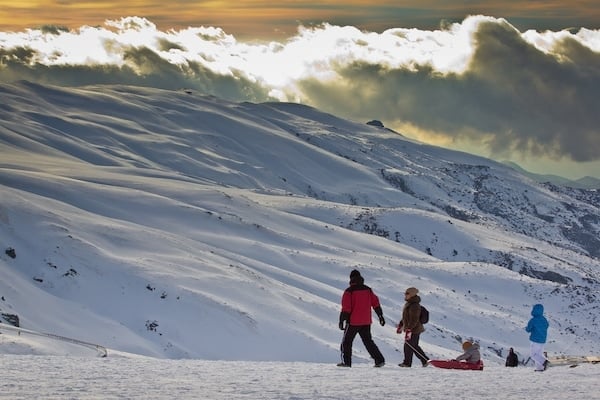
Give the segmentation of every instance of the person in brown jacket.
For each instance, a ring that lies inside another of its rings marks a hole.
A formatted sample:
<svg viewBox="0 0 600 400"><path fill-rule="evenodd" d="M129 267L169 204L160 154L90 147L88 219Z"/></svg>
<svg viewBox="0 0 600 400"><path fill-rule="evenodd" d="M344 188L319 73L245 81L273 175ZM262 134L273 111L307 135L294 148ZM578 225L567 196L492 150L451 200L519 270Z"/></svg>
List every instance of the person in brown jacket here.
<svg viewBox="0 0 600 400"><path fill-rule="evenodd" d="M420 320L421 308L420 303L421 299L418 295L418 288L411 287L405 290L405 303L402 314L402 320L398 323L397 333L404 333L405 337L404 350L404 362L398 365L401 367L411 367L413 356L415 354L425 368L429 359L419 345L420 334L425 330Z"/></svg>

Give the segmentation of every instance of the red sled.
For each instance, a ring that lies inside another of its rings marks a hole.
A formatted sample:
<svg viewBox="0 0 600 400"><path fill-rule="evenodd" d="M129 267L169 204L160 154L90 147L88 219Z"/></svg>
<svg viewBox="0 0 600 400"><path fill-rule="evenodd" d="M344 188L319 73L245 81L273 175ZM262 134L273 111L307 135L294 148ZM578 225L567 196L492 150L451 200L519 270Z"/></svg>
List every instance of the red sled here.
<svg viewBox="0 0 600 400"><path fill-rule="evenodd" d="M483 366L484 366L482 361L475 363L469 363L464 361L448 360L430 360L429 363L434 366L439 368L448 369L473 370L483 370Z"/></svg>

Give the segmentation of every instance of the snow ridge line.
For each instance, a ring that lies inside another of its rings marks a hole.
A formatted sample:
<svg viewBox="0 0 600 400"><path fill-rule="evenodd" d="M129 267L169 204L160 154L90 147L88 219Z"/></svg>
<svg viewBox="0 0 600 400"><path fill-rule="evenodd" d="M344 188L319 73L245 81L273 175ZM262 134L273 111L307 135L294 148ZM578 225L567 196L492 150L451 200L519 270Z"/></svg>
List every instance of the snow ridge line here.
<svg viewBox="0 0 600 400"><path fill-rule="evenodd" d="M95 350L98 352L97 357L107 357L108 353L106 348L100 345L83 341L76 339L71 338L50 333L44 333L13 326L11 325L0 323L0 331L7 331L16 332L20 335L22 333L49 338L52 339L70 343L74 344Z"/></svg>

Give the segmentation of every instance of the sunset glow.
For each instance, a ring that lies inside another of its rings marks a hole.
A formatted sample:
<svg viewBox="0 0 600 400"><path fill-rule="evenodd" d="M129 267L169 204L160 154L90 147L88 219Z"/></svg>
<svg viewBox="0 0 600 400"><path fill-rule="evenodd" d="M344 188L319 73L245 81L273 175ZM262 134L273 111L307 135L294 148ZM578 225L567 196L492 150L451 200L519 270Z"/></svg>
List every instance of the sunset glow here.
<svg viewBox="0 0 600 400"><path fill-rule="evenodd" d="M367 30L380 32L386 29L401 27L413 27L423 29L433 29L439 27L441 21L457 22L469 15L487 15L502 16L523 29L563 29L575 26L600 27L600 7L595 0L574 1L566 3L560 0L540 1L484 1L464 3L435 0L383 1L303 1L285 0L277 2L256 0L190 2L185 0L163 1L148 0L116 1L112 0L78 1L31 0L23 1L0 0L0 31L16 31L48 25L64 26L71 29L84 25L96 26L108 19L115 19L125 16L137 16L147 18L155 22L161 30L180 29L192 26L218 26L237 37L266 39L286 37L295 33L298 25L311 25L326 22L338 25L350 25Z"/></svg>

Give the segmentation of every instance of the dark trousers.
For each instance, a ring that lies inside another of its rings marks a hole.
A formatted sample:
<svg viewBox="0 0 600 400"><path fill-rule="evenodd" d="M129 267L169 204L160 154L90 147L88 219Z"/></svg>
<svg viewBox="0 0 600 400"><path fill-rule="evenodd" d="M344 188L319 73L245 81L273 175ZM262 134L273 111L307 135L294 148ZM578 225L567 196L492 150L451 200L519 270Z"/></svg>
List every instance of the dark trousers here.
<svg viewBox="0 0 600 400"><path fill-rule="evenodd" d="M358 333L361 338L363 343L370 356L374 359L376 364L384 362L384 358L377 346L372 339L371 330L371 325L362 325L358 326L352 325L347 325L344 334L341 346L341 354L343 363L351 367L353 341Z"/></svg>
<svg viewBox="0 0 600 400"><path fill-rule="evenodd" d="M429 358L425 354L421 347L419 346L419 342L420 334L412 333L410 340L405 342L404 347L404 360L403 364L408 366L412 366L413 354L417 356L422 363L425 364Z"/></svg>

